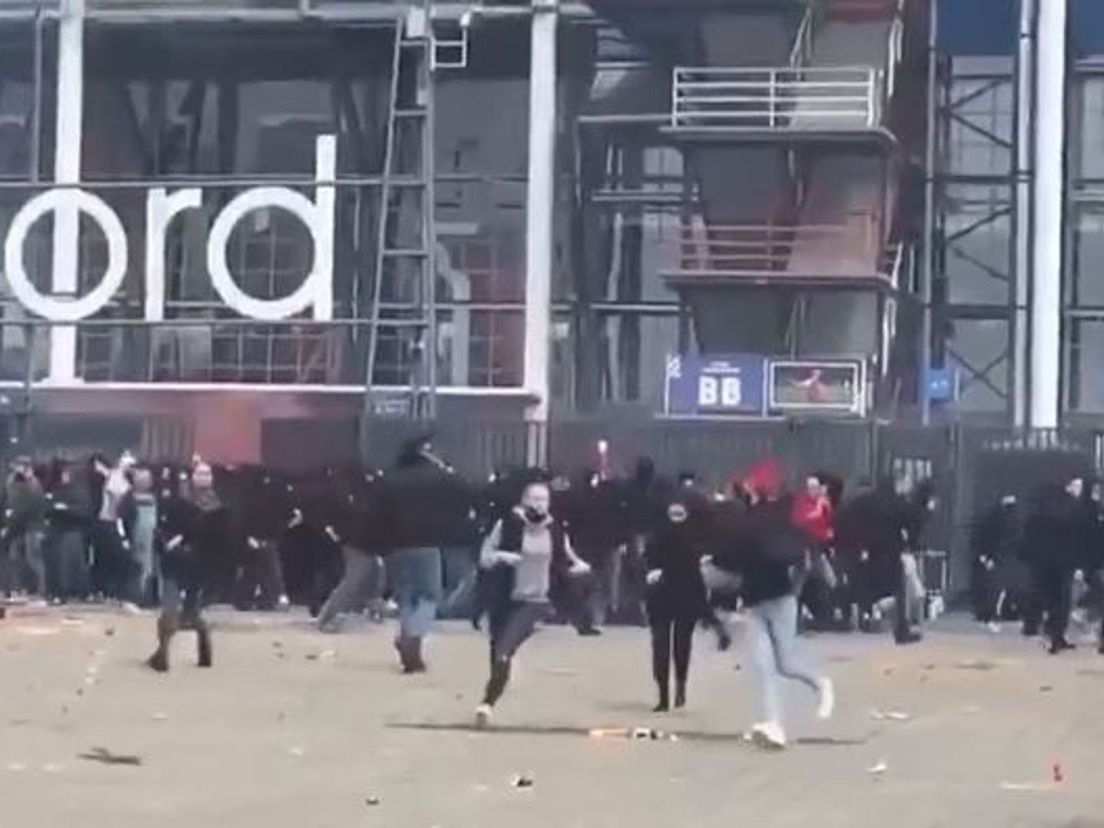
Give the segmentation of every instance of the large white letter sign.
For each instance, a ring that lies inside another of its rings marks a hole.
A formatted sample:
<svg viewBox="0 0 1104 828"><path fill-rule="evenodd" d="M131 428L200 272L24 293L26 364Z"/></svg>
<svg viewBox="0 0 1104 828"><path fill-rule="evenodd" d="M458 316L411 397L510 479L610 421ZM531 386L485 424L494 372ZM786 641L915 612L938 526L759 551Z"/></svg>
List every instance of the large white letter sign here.
<svg viewBox="0 0 1104 828"><path fill-rule="evenodd" d="M75 322L93 315L107 304L123 284L127 269L127 242L122 223L112 209L100 198L82 190L56 189L40 193L25 204L12 221L4 247L4 267L12 293L26 309L54 322ZM107 241L107 269L95 290L80 297L45 296L38 292L23 265L23 249L32 225L53 209L59 217L66 211L85 212L95 220Z"/></svg>
<svg viewBox="0 0 1104 828"><path fill-rule="evenodd" d="M316 146L316 197L314 203L298 192L285 187L259 187L247 191L234 198L217 217L210 233L207 254L208 269L214 288L228 306L244 316L267 321L277 321L288 318L310 307L316 320L332 320L333 294L332 276L333 270L336 151L334 136L318 136ZM236 283L227 264L227 245L234 228L243 217L254 210L274 207L285 210L297 216L309 230L313 240L314 252L312 269L298 289L290 295L277 299L259 299L244 292Z"/></svg>
<svg viewBox="0 0 1104 828"><path fill-rule="evenodd" d="M166 230L173 217L186 210L201 207L202 193L199 188L185 188L168 196L164 188L155 188L148 193L146 215L147 226L146 255L145 321L162 321L164 317L165 289L165 252Z"/></svg>

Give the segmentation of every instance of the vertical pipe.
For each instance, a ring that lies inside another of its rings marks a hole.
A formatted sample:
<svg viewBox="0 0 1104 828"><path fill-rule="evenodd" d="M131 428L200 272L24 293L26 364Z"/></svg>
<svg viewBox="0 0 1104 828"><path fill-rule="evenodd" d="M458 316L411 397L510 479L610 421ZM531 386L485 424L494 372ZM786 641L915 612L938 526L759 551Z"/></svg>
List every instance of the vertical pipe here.
<svg viewBox="0 0 1104 828"><path fill-rule="evenodd" d="M56 109L56 128L54 178L58 186L75 185L80 183L83 109L83 59L85 0L65 0L59 20ZM59 294L74 294L79 286L79 212L74 209L58 209L54 223L52 291ZM53 383L68 384L76 380L77 330L75 326L57 326L51 330L49 379Z"/></svg>
<svg viewBox="0 0 1104 828"><path fill-rule="evenodd" d="M1028 369L1030 336L1028 310L1030 294L1033 175L1032 165L1034 98L1036 16L1036 0L1020 0L1019 42L1016 72L1015 193L1015 212L1013 324L1013 347L1012 356L1013 378L1012 417L1015 428L1023 428L1029 422L1029 396Z"/></svg>
<svg viewBox="0 0 1104 828"><path fill-rule="evenodd" d="M1059 393L1061 358L1061 296L1063 241L1064 161L1066 118L1065 106L1067 19L1067 0L1049 0L1039 4L1036 57L1035 167L1033 280L1030 304L1030 425L1036 428L1056 428L1059 420Z"/></svg>
<svg viewBox="0 0 1104 828"><path fill-rule="evenodd" d="M937 95L938 60L938 0L929 0L928 67L925 165L924 212L924 259L921 274L921 289L922 315L920 353L920 370L921 416L922 424L926 426L931 423L931 402L928 376L931 368L933 328L932 319L932 306L935 247L936 121L938 116Z"/></svg>
<svg viewBox="0 0 1104 828"><path fill-rule="evenodd" d="M544 451L543 430L548 423L550 383L551 314L555 188L555 156L557 109L557 50L558 0L533 0L533 15L531 25L531 48L528 159L524 372L524 387L533 399L525 415L530 427L530 462L542 462Z"/></svg>

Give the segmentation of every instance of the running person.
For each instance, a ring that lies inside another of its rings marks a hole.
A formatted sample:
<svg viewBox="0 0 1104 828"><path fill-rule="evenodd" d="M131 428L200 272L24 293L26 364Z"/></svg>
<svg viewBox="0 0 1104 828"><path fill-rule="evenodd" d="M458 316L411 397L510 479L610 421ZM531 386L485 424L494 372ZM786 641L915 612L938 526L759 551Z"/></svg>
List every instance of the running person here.
<svg viewBox="0 0 1104 828"><path fill-rule="evenodd" d="M667 712L670 708L670 666L673 657L675 668L675 708L685 707L687 682L692 652L693 633L698 622L711 615L701 571L702 546L706 539L703 529L706 505L690 491L682 491L666 506L665 521L654 531L646 550L648 588L646 605L651 634L653 674L658 690L658 702L653 712Z"/></svg>
<svg viewBox="0 0 1104 828"><path fill-rule="evenodd" d="M490 721L493 710L508 685L513 657L543 619L550 614L550 594L555 579L564 574L577 575L589 572L589 566L575 554L563 526L550 515L550 489L546 483L534 482L527 486L517 507L497 522L483 543L480 555L480 567L484 570L490 638L490 673L483 699L476 712L476 726L485 727Z"/></svg>

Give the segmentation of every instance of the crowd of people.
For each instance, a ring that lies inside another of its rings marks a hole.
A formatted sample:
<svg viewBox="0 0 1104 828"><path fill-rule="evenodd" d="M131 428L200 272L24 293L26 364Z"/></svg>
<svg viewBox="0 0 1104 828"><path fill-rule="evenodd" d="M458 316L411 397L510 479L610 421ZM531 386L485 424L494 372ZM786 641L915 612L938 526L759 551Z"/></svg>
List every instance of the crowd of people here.
<svg viewBox="0 0 1104 828"><path fill-rule="evenodd" d="M267 611L305 603L323 630L337 631L348 613L399 616L395 646L402 671L413 674L427 670L425 642L438 616L466 617L490 634L490 666L477 721L485 726L508 686L513 658L541 623L558 619L590 637L610 622L650 627L657 712L686 705L695 628L711 628L721 649L729 647L728 612L743 609L763 717L753 733L768 746L786 744L777 679L800 681L817 695L820 715L830 716L835 699L831 682L803 664L797 636L802 629L877 631L888 626L898 644L916 643L927 602L916 551L936 503L931 481L890 478L845 497L843 482L829 473L811 472L797 491L787 491L781 466L770 458L734 476L722 492L706 488L689 471L667 480L644 458L627 477L590 469L570 478L538 469L518 469L475 485L452 470L425 437L405 445L389 469L333 468L295 476L258 468L216 468L197 457L184 467L146 465L129 455L36 466L26 458L15 461L6 482L0 544L0 590L55 601L109 600L161 609L151 668L168 671L171 640L181 628L197 632L199 665L213 664L211 637L202 609L211 603ZM1044 629L1054 654L1071 647L1065 633L1073 606L1103 603L1104 523L1100 484L1077 479L1064 486L1044 486L1026 507L1007 496L977 523L974 598L979 621L1021 617L1027 634Z"/></svg>
<svg viewBox="0 0 1104 828"><path fill-rule="evenodd" d="M1004 495L976 521L971 544L974 555L972 593L976 619L996 630L1002 621L1021 621L1024 636L1044 635L1052 655L1076 648L1067 635L1072 618L1080 615L1085 622L1104 616L1104 507L1101 481L1076 477L1064 484L1040 485L1026 504L1013 494ZM1100 621L1098 649L1104 655L1104 620Z"/></svg>

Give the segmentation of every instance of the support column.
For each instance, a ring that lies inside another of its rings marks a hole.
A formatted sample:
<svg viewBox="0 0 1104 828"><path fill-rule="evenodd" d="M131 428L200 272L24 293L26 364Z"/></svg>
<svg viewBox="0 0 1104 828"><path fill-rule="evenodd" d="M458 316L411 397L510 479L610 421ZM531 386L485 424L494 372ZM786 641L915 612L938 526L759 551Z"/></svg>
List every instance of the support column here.
<svg viewBox="0 0 1104 828"><path fill-rule="evenodd" d="M1030 337L1029 318L1030 284L1032 269L1032 242L1034 179L1033 161L1034 131L1035 40L1037 19L1036 0L1020 0L1019 43L1016 66L1015 194L1015 224L1012 337L1012 422L1019 429L1030 423L1029 347Z"/></svg>
<svg viewBox="0 0 1104 828"><path fill-rule="evenodd" d="M1061 363L1061 298L1063 247L1064 163L1066 128L1067 0L1047 0L1039 4L1036 57L1035 165L1033 282L1030 303L1031 332L1030 353L1030 425L1037 428L1055 428L1059 423Z"/></svg>
<svg viewBox="0 0 1104 828"><path fill-rule="evenodd" d="M83 62L85 0L64 0L58 28L57 101L54 178L57 186L78 185L81 178L81 161L83 109ZM79 286L79 213L75 210L57 210L54 217L52 291L57 294L75 294ZM73 326L60 326L51 328L49 378L51 383L72 384L76 376L77 328Z"/></svg>
<svg viewBox="0 0 1104 828"><path fill-rule="evenodd" d="M929 10L927 102L925 164L924 209L924 243L920 288L922 308L919 366L919 384L922 425L929 426L931 419L931 398L929 379L933 358L932 348L933 332L932 306L935 258L935 207L937 119L939 115L937 101L938 91L938 0L931 0Z"/></svg>
<svg viewBox="0 0 1104 828"><path fill-rule="evenodd" d="M545 434L549 411L550 384L552 277L554 260L555 146L557 115L557 46L558 0L533 0L530 77L528 164L524 369L524 388L536 399L525 414L530 429L529 458L530 463L543 463L546 445Z"/></svg>

